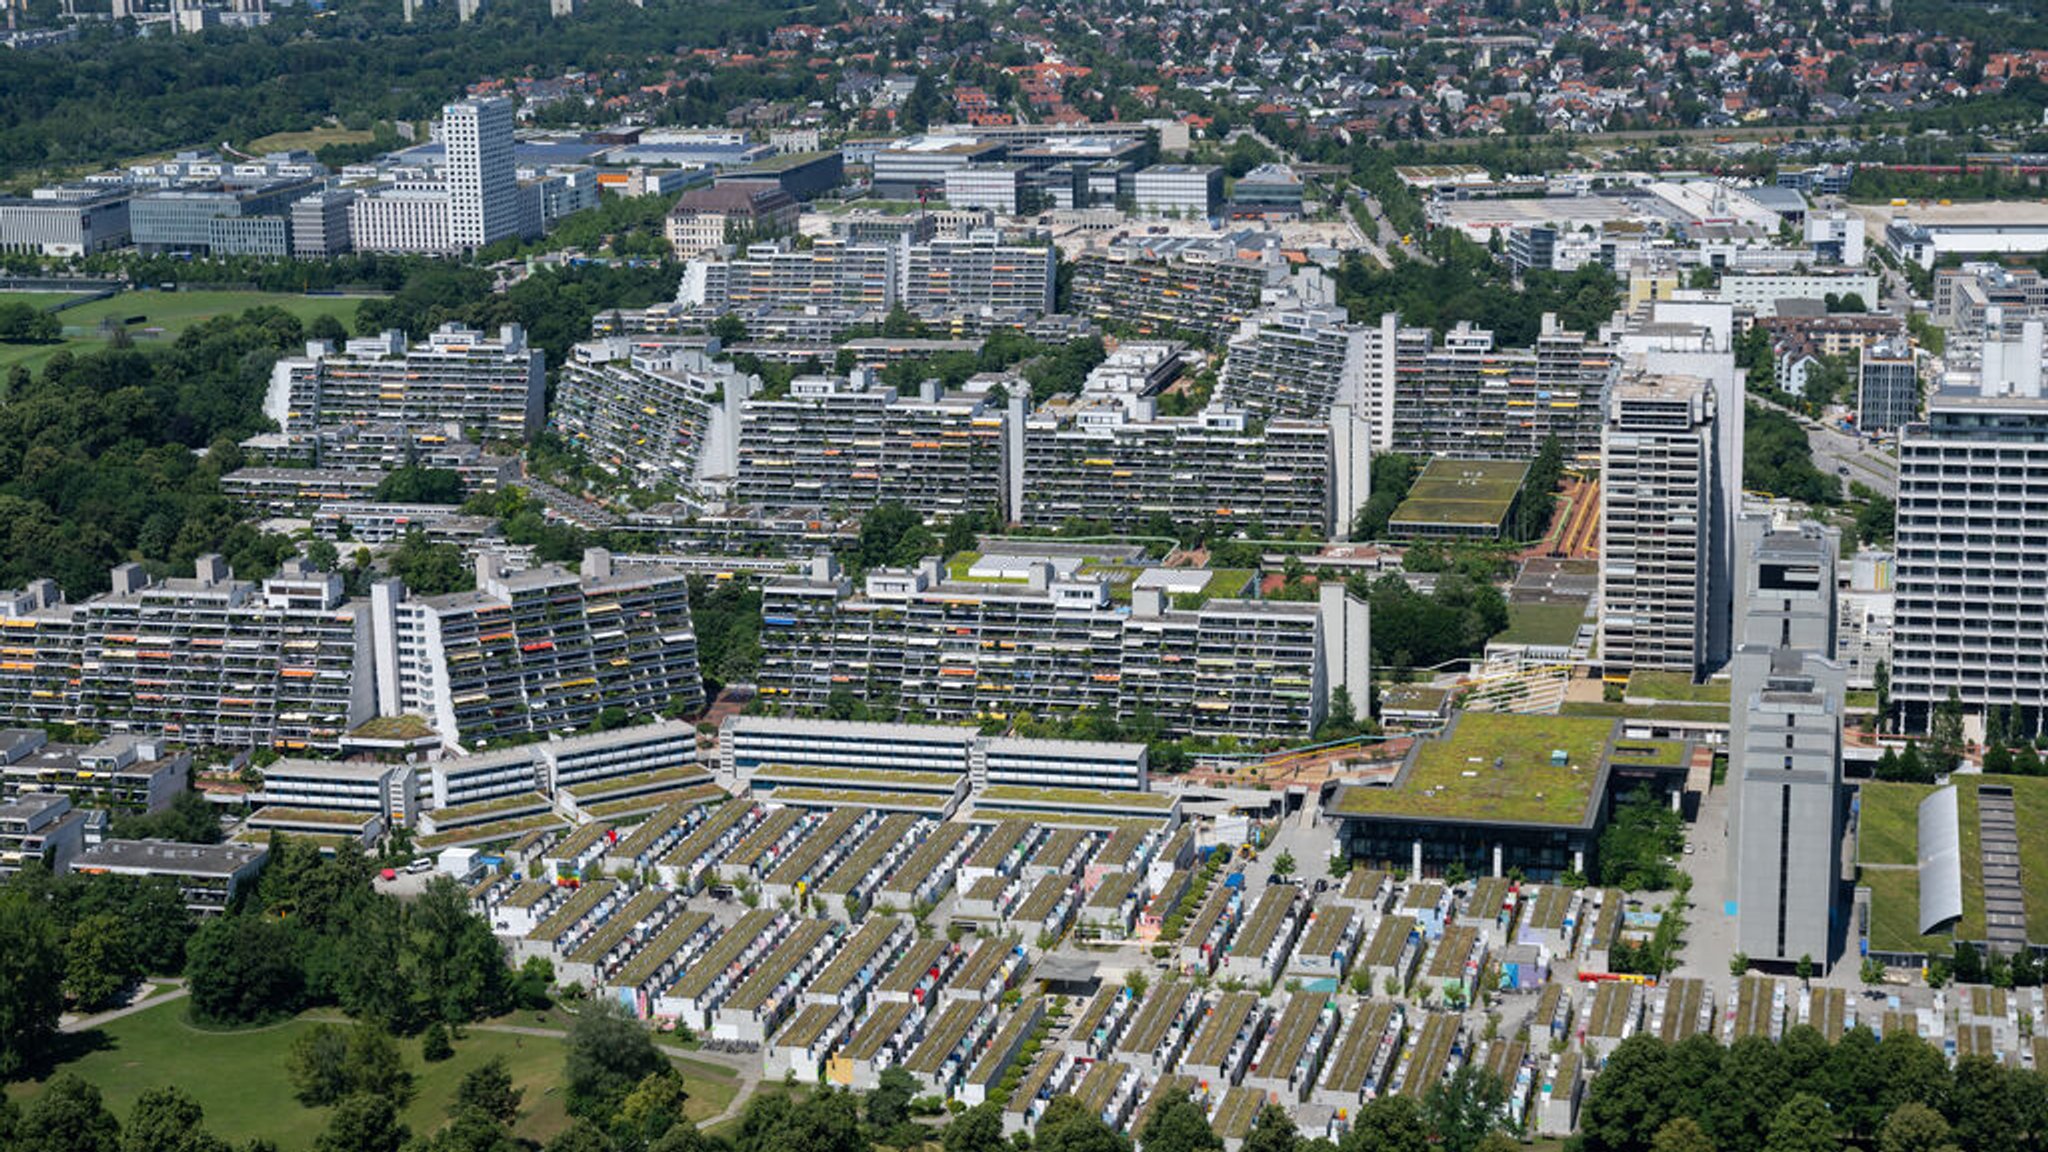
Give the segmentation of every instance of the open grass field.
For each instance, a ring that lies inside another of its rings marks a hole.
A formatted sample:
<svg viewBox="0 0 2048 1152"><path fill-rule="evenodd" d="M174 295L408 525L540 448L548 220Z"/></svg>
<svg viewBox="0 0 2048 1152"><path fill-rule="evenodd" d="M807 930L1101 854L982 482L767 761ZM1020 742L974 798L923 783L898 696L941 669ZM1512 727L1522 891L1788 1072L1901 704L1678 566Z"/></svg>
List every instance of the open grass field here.
<svg viewBox="0 0 2048 1152"><path fill-rule="evenodd" d="M1603 719L1470 712L1459 718L1449 735L1423 742L1410 772L1394 788L1352 788L1339 793L1339 812L1504 821L1577 826L1586 820L1613 724ZM1553 749L1565 750L1567 763L1561 767L1550 762Z"/></svg>
<svg viewBox="0 0 2048 1152"><path fill-rule="evenodd" d="M315 151L328 145L368 143L375 138L374 133L367 130L351 130L335 124L304 131L275 133L252 141L243 147L244 151L260 156L271 152L297 150Z"/></svg>
<svg viewBox="0 0 2048 1152"><path fill-rule="evenodd" d="M77 1073L100 1088L110 1109L124 1121L138 1096L146 1089L174 1084L191 1094L203 1107L208 1129L237 1145L261 1135L288 1151L308 1149L327 1121L328 1110L303 1108L293 1098L284 1058L294 1038L315 1023L313 1015L258 1029L227 1031L204 1030L188 1022L186 1003L180 999L137 1013L75 1038L82 1052L58 1069ZM420 1059L418 1039L399 1041L416 1081L419 1093L402 1117L417 1135L440 1127L461 1077L496 1055L505 1058L516 1085L524 1089L524 1107L515 1132L542 1143L568 1126L562 1083L565 1047L561 1039L491 1031L468 1028L449 1060L429 1065ZM737 1086L728 1068L680 1060L690 1092L688 1113L697 1120L717 1115L731 1102ZM532 1013L514 1017L520 1025L565 1029L568 1019L553 1012L536 1025ZM32 1100L43 1088L39 1082L10 1085L7 1093L20 1104Z"/></svg>
<svg viewBox="0 0 2048 1152"><path fill-rule="evenodd" d="M186 292L128 292L60 312L65 338L62 343L41 345L0 345L0 373L19 363L35 371L60 349L82 352L106 347L109 336L102 323L125 324L139 348L170 342L189 327L214 318L265 305L280 307L306 323L321 315L332 315L351 329L362 297L203 290ZM58 294L5 294L5 300L51 296L50 303L66 298Z"/></svg>

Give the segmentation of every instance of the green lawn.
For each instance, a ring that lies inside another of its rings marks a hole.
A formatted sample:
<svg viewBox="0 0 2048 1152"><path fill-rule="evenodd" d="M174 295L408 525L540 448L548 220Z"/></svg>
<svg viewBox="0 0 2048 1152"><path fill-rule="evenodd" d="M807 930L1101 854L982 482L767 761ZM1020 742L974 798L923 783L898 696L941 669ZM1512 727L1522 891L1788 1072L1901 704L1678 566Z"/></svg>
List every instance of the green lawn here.
<svg viewBox="0 0 2048 1152"><path fill-rule="evenodd" d="M1623 703L1619 704L1594 701L1567 701L1560 706L1559 715L1570 717L1595 717L1716 723L1729 723L1729 708L1724 705L1664 704L1636 705Z"/></svg>
<svg viewBox="0 0 2048 1152"><path fill-rule="evenodd" d="M1508 626L1491 642L1507 644L1527 644L1562 647L1573 643L1586 616L1586 604L1582 601L1565 603L1510 602L1508 606Z"/></svg>
<svg viewBox="0 0 2048 1152"><path fill-rule="evenodd" d="M79 293L61 292L0 291L0 303L25 303L40 309L47 309L78 297Z"/></svg>
<svg viewBox="0 0 2048 1152"><path fill-rule="evenodd" d="M2020 846L2021 876L2030 941L2048 937L2048 779L2031 778L2017 779L2006 777L1999 781L2012 785L2015 802L2015 823Z"/></svg>
<svg viewBox="0 0 2048 1152"><path fill-rule="evenodd" d="M102 321L125 322L138 348L171 343L179 333L200 322L264 305L277 306L309 323L319 315L333 315L351 329L362 297L223 291L162 292L128 292L60 312L65 338L64 343L40 345L0 345L0 373L18 363L36 370L60 349L82 352L106 347L107 335L101 328ZM145 329L161 329L161 335L147 334ZM11 298L49 294L9 294Z"/></svg>
<svg viewBox="0 0 2048 1152"><path fill-rule="evenodd" d="M374 133L368 130L354 130L332 124L305 131L276 133L250 141L243 150L256 155L262 155L270 152L299 150L314 151L329 145L367 143L375 139Z"/></svg>
<svg viewBox="0 0 2048 1152"><path fill-rule="evenodd" d="M1876 782L1863 783L1859 828L1859 863L1900 866L1861 869L1859 882L1872 887L1873 942L1877 946L1912 947L1917 940L1918 803L1933 790L1931 786ZM1964 910L1955 930L1955 939L1983 940L1986 932L1977 796L1978 777L1959 777L1957 801ZM2048 811L2048 792L2015 789L2016 802L2028 805L2021 818L2023 885L2031 889L2031 876L2024 871L2029 848L2048 869L2048 831L2027 827L2025 813ZM1886 899L1908 901L1903 907L1885 908ZM1914 873L1910 884L1890 874ZM1936 941L1935 951L1947 951L1946 938ZM1899 925L1911 939L1901 944ZM1879 936L1880 922L1891 935ZM2028 908L2036 907L2030 889Z"/></svg>
<svg viewBox="0 0 2048 1152"><path fill-rule="evenodd" d="M1529 468L1526 462L1465 460L1438 458L1431 461L1413 483L1406 497L1391 518L1392 525L1427 524L1466 526L1499 526L1504 520Z"/></svg>
<svg viewBox="0 0 2048 1152"><path fill-rule="evenodd" d="M1914 785L1871 781L1861 785L1858 851L1858 863L1869 864L1917 865L1917 805L1930 789Z"/></svg>
<svg viewBox="0 0 2048 1152"><path fill-rule="evenodd" d="M1644 670L1631 672L1626 689L1627 697L1674 703L1729 704L1731 694L1730 683L1724 680L1695 685L1686 674Z"/></svg>
<svg viewBox="0 0 2048 1152"><path fill-rule="evenodd" d="M62 1066L99 1086L114 1114L125 1120L136 1098L146 1089L174 1084L191 1094L204 1108L208 1129L238 1145L258 1136L273 1139L285 1150L308 1149L326 1121L327 1110L304 1108L295 1102L283 1060L294 1037L314 1023L310 1016L263 1028L222 1032L198 1028L188 1021L184 1001L175 1001L115 1021L89 1035L97 1046ZM503 1056L526 1099L516 1134L542 1143L568 1126L561 1085L565 1047L560 1039L470 1029L455 1045L455 1057L435 1065L420 1061L418 1040L401 1040L401 1048L417 1078L418 1095L403 1117L417 1134L440 1126L461 1076L494 1056ZM679 1060L690 1089L689 1115L700 1120L718 1114L731 1102L737 1088L730 1070L715 1065ZM43 1085L30 1081L9 1086L8 1095L21 1103L35 1098ZM552 1012L538 1026L563 1029L568 1021ZM534 1027L533 1014L520 1014L515 1022Z"/></svg>

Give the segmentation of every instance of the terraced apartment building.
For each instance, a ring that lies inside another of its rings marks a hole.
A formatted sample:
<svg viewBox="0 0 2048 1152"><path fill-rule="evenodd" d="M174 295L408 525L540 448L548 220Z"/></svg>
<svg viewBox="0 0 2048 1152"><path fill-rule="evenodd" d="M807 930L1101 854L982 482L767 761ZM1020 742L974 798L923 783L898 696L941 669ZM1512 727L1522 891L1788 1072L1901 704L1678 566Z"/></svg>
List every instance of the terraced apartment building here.
<svg viewBox="0 0 2048 1152"><path fill-rule="evenodd" d="M1401 328L1394 342L1390 445L1393 451L1413 454L1504 459L1532 459L1549 436L1556 435L1569 455L1593 460L1599 454L1607 391L1618 370L1614 350L1559 327L1554 316L1546 316L1534 346L1520 349L1497 348L1494 333L1463 322L1439 338L1428 328Z"/></svg>
<svg viewBox="0 0 2048 1152"><path fill-rule="evenodd" d="M835 690L863 696L946 723L1018 714L1066 715L1097 707L1126 720L1154 715L1173 732L1258 738L1305 736L1322 721L1330 690L1341 683L1356 697L1367 685L1369 639L1365 605L1332 585L1318 604L1239 599L1249 580L1190 569L1155 582L1140 575L1126 605L1116 601L1107 578L1044 560L1023 560L1018 577L975 578L930 559L914 569L883 569L870 574L859 593L824 559L803 574L764 587L760 688L762 703L776 709L820 709Z"/></svg>
<svg viewBox="0 0 2048 1152"><path fill-rule="evenodd" d="M289 441L311 437L324 427L353 424L456 425L476 440L526 440L541 431L545 393L545 359L517 324L502 326L495 338L450 322L421 342L408 342L402 331L349 340L339 348L325 342L309 342L304 356L279 359L273 370L263 409Z"/></svg>
<svg viewBox="0 0 2048 1152"><path fill-rule="evenodd" d="M236 579L221 556L200 556L193 577L153 580L135 563L113 569L111 591L78 603L67 602L52 581L37 581L24 590L0 595L0 715L22 723L78 723L125 732L159 732L179 744L336 751L344 734L373 711L372 681L368 670L369 620L361 605L345 599L339 575L310 571L295 560L263 583Z"/></svg>
<svg viewBox="0 0 2048 1152"><path fill-rule="evenodd" d="M496 739L584 728L613 708L632 716L697 709L704 700L685 573L674 568L613 564L609 552L588 550L578 573L552 566L506 573L494 555L479 555L474 592L411 598L396 580L372 588L372 608L378 634L390 638L377 653L378 706L386 715L422 715L443 737L469 747Z"/></svg>
<svg viewBox="0 0 2048 1152"><path fill-rule="evenodd" d="M927 317L972 312L1003 314L1043 315L1054 312L1057 256L1052 245L1004 245L995 233L987 232L961 239L938 239L909 247L905 253L900 298L907 310Z"/></svg>
<svg viewBox="0 0 2048 1152"><path fill-rule="evenodd" d="M647 488L669 485L687 489L700 483L707 472L729 475L732 467L729 439L717 433L731 424L737 405L757 387L757 381L701 350L657 338L613 337L576 344L561 368L553 410L555 430L612 474Z"/></svg>
<svg viewBox="0 0 2048 1152"><path fill-rule="evenodd" d="M1006 504L1004 484L1010 450L1004 411L985 394L941 393L935 380L911 397L879 383L871 369L856 369L851 378L807 376L795 378L784 398L747 400L740 408L735 495L746 504L770 510L825 509L856 516L884 502L900 502L928 518L1001 510Z"/></svg>
<svg viewBox="0 0 2048 1152"><path fill-rule="evenodd" d="M811 248L799 249L785 241L750 245L743 254L730 259L693 259L686 264L676 303L714 315L764 308L784 311L857 309L886 311L898 302L898 249L883 243L852 243L836 239L818 239Z"/></svg>
<svg viewBox="0 0 2048 1152"><path fill-rule="evenodd" d="M1376 325L1352 323L1346 310L1335 306L1301 306L1265 311L1246 321L1230 340L1217 394L1220 398L1257 416L1303 419L1326 419L1332 405L1341 402L1357 404L1392 391L1393 349L1399 315L1386 313Z"/></svg>
<svg viewBox="0 0 2048 1152"><path fill-rule="evenodd" d="M1071 310L1098 322L1115 321L1148 336L1182 333L1213 341L1223 340L1258 309L1269 270L1258 262L1238 259L1192 260L1177 256L1160 256L1129 247L1117 247L1105 252L1087 252L1075 262Z"/></svg>
<svg viewBox="0 0 2048 1152"><path fill-rule="evenodd" d="M1257 419L1246 411L1217 404L1194 416L1160 417L1149 399L1085 397L1052 401L1024 421L1021 473L1013 480L1016 520L1033 527L1056 528L1070 519L1107 520L1117 532L1140 531L1161 515L1183 524L1211 520L1229 524L1256 524L1273 534L1303 529L1326 535L1346 526L1369 490L1369 429L1340 406L1329 420Z"/></svg>

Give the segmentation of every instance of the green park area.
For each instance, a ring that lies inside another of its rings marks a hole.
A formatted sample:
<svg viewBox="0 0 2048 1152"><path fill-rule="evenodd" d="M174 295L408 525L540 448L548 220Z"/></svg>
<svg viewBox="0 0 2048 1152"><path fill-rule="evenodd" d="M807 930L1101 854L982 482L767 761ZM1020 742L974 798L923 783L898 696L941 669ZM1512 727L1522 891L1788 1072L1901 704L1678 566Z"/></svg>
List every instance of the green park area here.
<svg viewBox="0 0 2048 1152"><path fill-rule="evenodd" d="M1355 787L1340 791L1337 807L1339 814L1448 818L1580 827L1589 815L1614 723L1604 719L1472 712L1462 715L1447 734L1421 743L1410 770L1391 788ZM1563 751L1562 763L1555 763L1555 751Z"/></svg>
<svg viewBox="0 0 2048 1152"><path fill-rule="evenodd" d="M138 348L170 343L187 328L222 315L233 315L260 306L276 306L308 323L322 315L333 316L353 332L354 316L364 297L211 290L182 292L141 291L124 293L72 307L56 314L63 327L63 340L57 343L0 345L0 372L19 364L36 371L61 349L82 352L106 347L115 327L125 328ZM60 293L0 293L0 302L21 301L45 308L73 297Z"/></svg>
<svg viewBox="0 0 2048 1152"><path fill-rule="evenodd" d="M1493 643L1534 645L1548 647L1564 647L1573 643L1587 614L1585 600L1563 602L1510 601L1508 605L1508 625L1502 632L1492 638Z"/></svg>
<svg viewBox="0 0 2048 1152"><path fill-rule="evenodd" d="M328 1121L330 1110L297 1104L285 1061L293 1039L322 1019L341 1021L334 1012L313 1013L268 1026L231 1030L204 1028L191 1023L184 1000L172 1000L64 1039L66 1047L77 1051L54 1071L77 1074L100 1089L111 1112L125 1119L144 1090L175 1085L203 1106L206 1128L237 1146L262 1136L288 1152L310 1148ZM515 1087L523 1089L523 1106L514 1130L519 1137L543 1143L569 1126L563 1085L566 1047L562 1036L572 1019L558 1010L542 1014L519 1013L494 1025L471 1026L455 1041L453 1057L432 1064L422 1061L418 1038L398 1041L407 1066L416 1076L417 1094L400 1116L415 1134L431 1133L443 1123L462 1077L494 1057L504 1058ZM718 1065L678 1058L689 1094L687 1115L700 1122L723 1113L739 1089L732 1071ZM8 1095L24 1105L42 1092L41 1080L10 1085ZM516 1025L549 1034L529 1036L491 1029Z"/></svg>

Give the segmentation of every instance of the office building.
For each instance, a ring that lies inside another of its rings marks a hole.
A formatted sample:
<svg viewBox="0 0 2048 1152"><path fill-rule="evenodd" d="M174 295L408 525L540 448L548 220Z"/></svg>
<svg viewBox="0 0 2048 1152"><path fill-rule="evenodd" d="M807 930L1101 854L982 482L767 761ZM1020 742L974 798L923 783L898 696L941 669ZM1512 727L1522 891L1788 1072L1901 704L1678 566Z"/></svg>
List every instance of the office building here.
<svg viewBox="0 0 2048 1152"><path fill-rule="evenodd" d="M1199 220L1211 219L1219 215L1223 202L1224 174L1220 165L1157 164L1140 170L1135 175L1133 190L1136 210L1139 214Z"/></svg>
<svg viewBox="0 0 2048 1152"><path fill-rule="evenodd" d="M129 207L131 194L128 189L68 188L36 189L30 197L0 197L0 253L22 253L59 257L85 256L125 247L130 241Z"/></svg>
<svg viewBox="0 0 2048 1152"><path fill-rule="evenodd" d="M1990 308L2001 308L2009 314L2025 315L2048 307L2048 278L2033 268L2008 266L1985 262L1966 262L1958 267L1936 269L1934 274L1931 319L1937 326L1953 330L1982 329Z"/></svg>
<svg viewBox="0 0 2048 1152"><path fill-rule="evenodd" d="M285 257L293 254L289 218L281 216L215 216L207 222L207 249L210 254L223 256L246 255Z"/></svg>
<svg viewBox="0 0 2048 1152"><path fill-rule="evenodd" d="M1818 653L1793 647L1743 647L1733 660L1733 730L1730 747L1730 775L1737 781L1729 837L1735 874L1736 948L1753 962L1788 968L1809 957L1820 974L1831 968L1835 958L1833 942L1841 917L1841 843L1845 811L1841 783L1844 684L1841 666Z"/></svg>
<svg viewBox="0 0 2048 1152"><path fill-rule="evenodd" d="M710 476L730 477L734 471L733 437L740 403L753 393L759 382L701 351L670 342L613 337L576 345L561 369L553 414L555 429L603 468L647 488L669 485L692 491Z"/></svg>
<svg viewBox="0 0 2048 1152"><path fill-rule="evenodd" d="M1865 263L1865 230L1863 217L1844 209L1835 209L1830 211L1809 213L1804 221L1805 240L1826 263L1849 268L1862 268ZM1866 296L1866 302L1874 304L1874 300Z"/></svg>
<svg viewBox="0 0 2048 1152"><path fill-rule="evenodd" d="M1217 404L1193 416L1161 417L1150 399L1090 397L1055 398L1025 420L1013 518L1033 527L1052 528L1074 519L1107 521L1118 532L1151 531L1162 517L1179 525L1210 520L1283 534L1303 529L1326 536L1346 526L1369 490L1369 462L1365 453L1347 453L1348 472L1337 473L1332 427L1340 420L1270 420L1259 425L1244 411Z"/></svg>
<svg viewBox="0 0 2048 1152"><path fill-rule="evenodd" d="M816 507L856 516L883 502L901 502L927 518L994 512L1006 507L1005 476L1012 447L1004 411L979 394L942 394L935 379L911 397L878 383L871 370L857 370L853 378L798 376L782 399L748 399L741 408L734 494L739 501L771 511Z"/></svg>
<svg viewBox="0 0 2048 1152"><path fill-rule="evenodd" d="M823 557L804 575L771 582L763 592L761 700L770 709L821 709L831 692L849 691L943 723L975 722L1017 714L1066 715L1097 707L1123 720L1153 716L1175 733L1263 739L1305 737L1323 720L1330 691L1341 685L1356 699L1367 689L1369 634L1366 606L1333 584L1316 604L1236 599L1249 589L1205 570L1152 570L1132 583L1128 608L1113 602L1106 576L1085 570L1074 557L1018 555L988 567L995 577L949 571L935 558L912 569L871 572L859 594Z"/></svg>
<svg viewBox="0 0 2048 1152"><path fill-rule="evenodd" d="M1599 453L1607 390L1616 372L1614 350L1563 329L1547 314L1535 346L1525 349L1497 349L1493 333L1461 322L1439 340L1429 328L1401 328L1396 337L1390 449L1416 455L1452 455L1466 458L1533 459L1547 438L1556 435L1569 457L1591 459Z"/></svg>
<svg viewBox="0 0 2048 1152"><path fill-rule="evenodd" d="M1218 397L1259 417L1326 419L1332 405L1341 402L1360 407L1393 393L1394 360L1391 354L1399 316L1387 313L1376 326L1353 324L1343 308L1300 306L1261 312L1246 321L1230 342L1218 389ZM1368 414L1368 422L1381 423Z"/></svg>
<svg viewBox="0 0 2048 1152"><path fill-rule="evenodd" d="M1600 530L1600 659L1611 674L1639 668L1677 671L1696 678L1708 669L1708 600L1715 590L1709 579L1710 540L1716 529L1711 513L1710 479L1715 449L1715 399L1706 382L1694 377L1631 377L1615 387L1602 442Z"/></svg>
<svg viewBox="0 0 2048 1152"><path fill-rule="evenodd" d="M454 248L472 250L521 233L518 180L514 152L514 111L511 99L502 97L464 100L444 107L441 128L445 157L443 176L447 191L449 241Z"/></svg>
<svg viewBox="0 0 2048 1152"><path fill-rule="evenodd" d="M143 878L166 877L177 881L187 910L202 915L216 915L226 911L247 885L253 882L267 862L269 847L259 844L194 845L157 840L108 840L82 852L72 863L71 870L79 874L125 876Z"/></svg>
<svg viewBox="0 0 2048 1152"><path fill-rule="evenodd" d="M2030 391L1951 385L1929 396L1925 420L1907 424L1900 430L1892 695L1905 731L1926 731L1934 710L1953 690L1971 713L2011 705L2027 735L2041 733L2048 702L2048 590L2038 577L2048 562L2048 406L2037 384ZM2033 380L2040 378L2037 342Z"/></svg>
<svg viewBox="0 0 2048 1152"><path fill-rule="evenodd" d="M541 430L546 370L542 350L529 345L519 325L502 326L496 338L449 323L420 343L409 343L399 330L347 341L340 350L325 342L309 342L305 356L280 359L274 367L263 410L289 438L307 438L323 427L345 424L457 425L473 439L525 440Z"/></svg>
<svg viewBox="0 0 2048 1152"><path fill-rule="evenodd" d="M1280 164L1266 164L1254 168L1236 181L1231 193L1230 214L1235 218L1289 219L1300 216L1304 209L1304 181L1293 168Z"/></svg>
<svg viewBox="0 0 2048 1152"><path fill-rule="evenodd" d="M676 302L711 314L744 313L757 308L797 311L808 309L870 309L885 312L897 303L898 250L883 244L821 239L808 249L798 249L786 242L750 245L743 255L728 259L697 259L687 262Z"/></svg>
<svg viewBox="0 0 2048 1152"><path fill-rule="evenodd" d="M250 186L177 187L135 193L127 208L131 243L145 254L168 253L209 254L217 237L232 245L261 243L259 254L289 255L289 245L273 251L271 241L288 231L287 219L295 202L322 189L321 179L287 178ZM274 218L273 225L217 228L216 220L240 220L260 217Z"/></svg>
<svg viewBox="0 0 2048 1152"><path fill-rule="evenodd" d="M680 197L665 219L665 233L675 257L680 260L715 252L727 245L744 243L794 232L799 214L797 200L775 183L765 182L722 182L689 190Z"/></svg>
<svg viewBox="0 0 2048 1152"><path fill-rule="evenodd" d="M303 198L292 205L290 216L292 255L301 259L318 259L344 254L354 249L350 226L350 206L357 198L357 193L343 189L330 189Z"/></svg>
<svg viewBox="0 0 2048 1152"><path fill-rule="evenodd" d="M1269 270L1260 263L1231 258L1212 262L1155 255L1140 249L1114 248L1107 252L1085 252L1075 263L1071 311L1101 322L1123 324L1146 336L1184 332L1210 340L1223 340L1258 309Z"/></svg>
<svg viewBox="0 0 2048 1152"><path fill-rule="evenodd" d="M1767 515L1751 513L1739 521L1739 550L1746 559L1734 597L1743 610L1735 645L1760 648L1783 647L1810 652L1831 660L1837 658L1839 639L1837 560L1841 544L1836 530L1811 521L1779 526Z"/></svg>
<svg viewBox="0 0 2048 1152"><path fill-rule="evenodd" d="M967 239L937 239L907 248L900 294L902 305L916 314L935 319L966 313L1035 316L1051 313L1055 306L1057 254L1051 245L1005 245L994 232L984 232Z"/></svg>
<svg viewBox="0 0 2048 1152"><path fill-rule="evenodd" d="M343 597L339 575L309 571L294 560L262 584L235 579L220 556L202 556L193 577L153 581L134 563L114 568L112 592L69 604L48 580L0 597L13 655L0 664L0 714L17 723L80 723L117 732L160 733L168 740L190 745L337 750L344 734L373 710L372 684L365 666L370 645L367 616Z"/></svg>
<svg viewBox="0 0 2048 1152"><path fill-rule="evenodd" d="M947 171L944 176L943 197L952 208L984 209L1009 217L1036 209L1032 199L1036 191L1027 183L1025 167L1017 164L992 164L957 168Z"/></svg>
<svg viewBox="0 0 2048 1152"><path fill-rule="evenodd" d="M609 552L588 550L579 573L550 566L508 573L494 554L479 554L474 592L412 598L397 580L373 586L371 606L380 643L376 656L377 707L383 715L420 715L452 744L474 749L497 739L585 728L610 711L629 717L692 712L702 706L703 697L685 573L673 568L614 564Z"/></svg>
<svg viewBox="0 0 2048 1152"><path fill-rule="evenodd" d="M997 163L1005 158L1006 145L966 136L929 135L893 142L875 153L870 163L873 196L882 199L911 200L943 198L948 174L972 166Z"/></svg>
<svg viewBox="0 0 2048 1152"><path fill-rule="evenodd" d="M1910 342L1893 339L1859 349L1857 427L1864 434L1895 430L1918 419L1920 404L1920 383L1914 352Z"/></svg>
<svg viewBox="0 0 2048 1152"><path fill-rule="evenodd" d="M445 186L427 183L408 183L369 190L351 199L347 205L349 239L354 250L365 252L441 254L457 249L451 229L450 198Z"/></svg>

